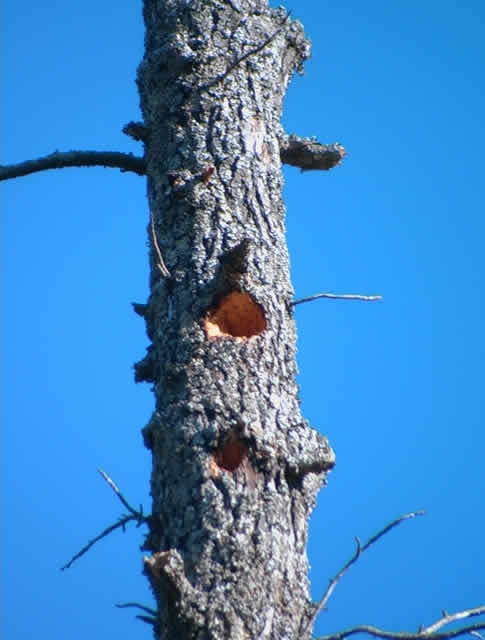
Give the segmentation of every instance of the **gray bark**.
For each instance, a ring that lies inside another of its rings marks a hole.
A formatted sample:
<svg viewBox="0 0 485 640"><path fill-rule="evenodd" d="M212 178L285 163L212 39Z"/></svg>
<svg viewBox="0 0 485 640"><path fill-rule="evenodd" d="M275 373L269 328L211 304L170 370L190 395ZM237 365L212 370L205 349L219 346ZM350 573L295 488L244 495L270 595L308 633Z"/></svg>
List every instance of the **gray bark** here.
<svg viewBox="0 0 485 640"><path fill-rule="evenodd" d="M161 638L236 639L300 638L313 609L309 594L306 547L308 520L317 493L335 459L326 439L308 425L300 413L296 381L295 336L282 189L280 146L284 137L280 123L283 97L290 78L309 55L309 45L298 22L289 20L282 9L269 9L265 0L145 0L146 51L138 72L150 213L151 293L146 306L138 305L137 312L144 316L151 344L145 358L135 366L137 380L152 381L157 406L143 434L153 456L152 480L153 516L146 544L145 568L160 608L155 634Z"/></svg>

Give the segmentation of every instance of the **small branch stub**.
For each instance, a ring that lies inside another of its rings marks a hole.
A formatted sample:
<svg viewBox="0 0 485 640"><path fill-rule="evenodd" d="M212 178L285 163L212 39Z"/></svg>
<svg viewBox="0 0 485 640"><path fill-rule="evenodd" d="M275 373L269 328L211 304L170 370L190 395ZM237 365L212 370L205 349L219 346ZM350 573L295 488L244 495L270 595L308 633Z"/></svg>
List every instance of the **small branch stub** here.
<svg viewBox="0 0 485 640"><path fill-rule="evenodd" d="M281 143L280 148L281 161L286 164L298 167L303 171L312 170L329 170L339 165L347 153L344 147L340 143L328 144L324 144L318 143L314 138L300 138L296 136L286 136Z"/></svg>
<svg viewBox="0 0 485 640"><path fill-rule="evenodd" d="M135 383L144 382L154 382L157 378L157 365L156 360L153 356L153 349L149 347L146 354L144 358L139 361L135 363L134 367L135 375Z"/></svg>
<svg viewBox="0 0 485 640"><path fill-rule="evenodd" d="M145 317L147 308L147 305L142 303L132 302L132 306L135 313L141 317Z"/></svg>
<svg viewBox="0 0 485 640"><path fill-rule="evenodd" d="M136 141L147 142L149 135L149 131L147 127L141 122L137 122L131 121L123 127L122 132Z"/></svg>

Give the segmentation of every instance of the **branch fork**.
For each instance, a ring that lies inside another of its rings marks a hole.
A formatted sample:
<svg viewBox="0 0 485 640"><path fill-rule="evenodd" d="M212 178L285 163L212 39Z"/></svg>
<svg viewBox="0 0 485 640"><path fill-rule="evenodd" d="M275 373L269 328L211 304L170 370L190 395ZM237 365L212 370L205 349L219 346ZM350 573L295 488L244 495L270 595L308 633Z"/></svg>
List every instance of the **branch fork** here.
<svg viewBox="0 0 485 640"><path fill-rule="evenodd" d="M150 524L151 520L151 516L144 516L141 504L139 510L134 509L126 500L113 480L102 470L98 469L99 473L115 493L125 508L129 511L129 515L121 516L117 522L104 529L101 533L87 543L79 552L74 555L68 563L61 567L62 572L71 567L74 562L86 553L92 546L118 528L125 530L126 524L132 521L136 522L138 527L144 524Z"/></svg>
<svg viewBox="0 0 485 640"><path fill-rule="evenodd" d="M470 617L485 615L485 605L462 611L450 615L446 611L442 611L442 617L434 623L426 627L422 626L417 633L387 631L368 625L363 625L347 629L337 633L319 637L317 640L342 640L349 636L357 634L367 634L371 636L388 640L446 640L460 636L470 634L475 635L483 640L479 630L485 629L485 622L467 626L451 631L438 633L439 629L453 622ZM356 536L356 549L353 556L349 560L330 581L329 585L322 597L315 607L302 633L302 638L307 638L319 614L325 609L326 605L336 586L346 572L358 559L360 555L387 533L406 520L424 515L424 511L416 511L401 516L390 523L374 535L363 546Z"/></svg>

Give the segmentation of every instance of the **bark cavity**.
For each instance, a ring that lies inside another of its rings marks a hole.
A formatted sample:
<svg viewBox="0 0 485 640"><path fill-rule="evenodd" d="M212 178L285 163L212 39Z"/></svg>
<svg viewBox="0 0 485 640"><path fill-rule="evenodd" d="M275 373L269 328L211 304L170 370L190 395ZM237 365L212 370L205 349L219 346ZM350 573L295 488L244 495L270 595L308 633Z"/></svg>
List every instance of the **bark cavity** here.
<svg viewBox="0 0 485 640"><path fill-rule="evenodd" d="M219 474L221 469L231 472L235 471L247 460L249 449L245 442L241 439L237 433L231 431L223 443L214 453L211 458L210 464L211 474L216 478Z"/></svg>
<svg viewBox="0 0 485 640"><path fill-rule="evenodd" d="M266 321L263 309L248 293L235 291L230 293L222 298L216 306L209 310L204 320L204 326L208 339L215 339L231 337L243 340L261 334L266 327Z"/></svg>

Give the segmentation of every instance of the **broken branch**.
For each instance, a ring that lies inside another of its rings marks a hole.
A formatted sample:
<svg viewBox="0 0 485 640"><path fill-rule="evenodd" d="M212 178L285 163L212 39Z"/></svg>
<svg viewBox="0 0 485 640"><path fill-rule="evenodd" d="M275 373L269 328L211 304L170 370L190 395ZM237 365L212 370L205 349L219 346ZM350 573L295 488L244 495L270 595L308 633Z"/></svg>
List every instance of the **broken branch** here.
<svg viewBox="0 0 485 640"><path fill-rule="evenodd" d="M328 170L337 166L347 154L345 149L340 143L326 144L319 143L313 138L302 138L292 135L290 136L284 136L280 143L280 156L283 163L298 167L303 171L312 170Z"/></svg>

